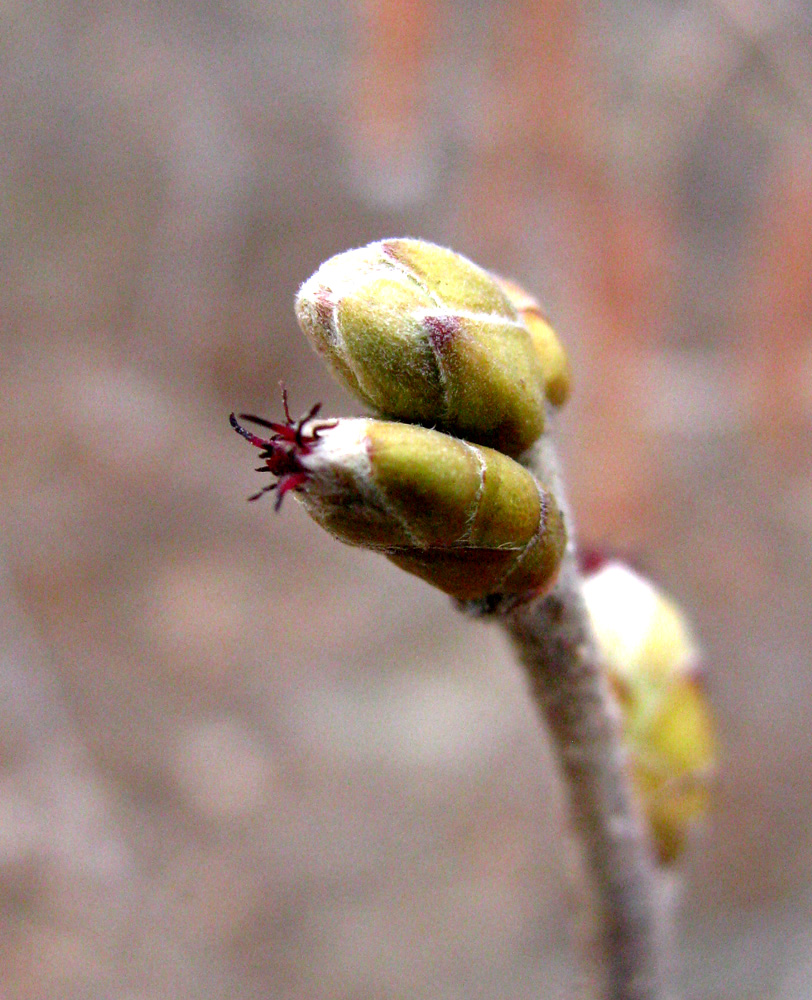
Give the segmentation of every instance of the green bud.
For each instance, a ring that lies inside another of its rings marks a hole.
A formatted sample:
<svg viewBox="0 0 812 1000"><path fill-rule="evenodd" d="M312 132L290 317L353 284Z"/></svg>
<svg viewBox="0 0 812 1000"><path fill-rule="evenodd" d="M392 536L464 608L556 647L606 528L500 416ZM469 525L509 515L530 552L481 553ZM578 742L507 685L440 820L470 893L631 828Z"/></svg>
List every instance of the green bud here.
<svg viewBox="0 0 812 1000"><path fill-rule="evenodd" d="M340 541L381 552L397 565L461 600L496 598L504 606L530 599L553 584L565 544L565 528L555 500L523 466L501 453L419 426L369 419L314 420L316 408L301 421L275 425L256 417L245 417L275 432L268 440L255 436L232 418L233 427L264 453L265 469L278 478L252 498L274 489L280 502L285 493L293 491L310 515Z"/></svg>
<svg viewBox="0 0 812 1000"><path fill-rule="evenodd" d="M322 444L303 465L311 474L298 496L310 514L340 540L380 551L394 563L461 600L481 599L496 594L517 600L530 599L553 583L566 538L561 515L553 499L522 466L499 452L420 427L377 420L343 420L322 435Z"/></svg>
<svg viewBox="0 0 812 1000"><path fill-rule="evenodd" d="M538 300L514 282L500 277L499 282L530 334L545 377L545 390L547 398L551 404L557 407L566 402L570 391L570 375L568 359L564 348L552 327Z"/></svg>
<svg viewBox="0 0 812 1000"><path fill-rule="evenodd" d="M630 751L633 779L640 795L661 863L673 862L682 851L690 829L707 810L710 798L709 783L716 756L715 732L709 705L698 675L696 650L681 612L649 582L619 562L607 562L584 580L583 592L596 635L603 664L621 708L625 741Z"/></svg>
<svg viewBox="0 0 812 1000"><path fill-rule="evenodd" d="M337 255L324 263L299 291L295 310L301 328L353 393L384 417L431 426L516 457L533 443L544 429L545 401L559 402L566 393L566 360L550 327L527 305L532 300L454 252L416 239L389 239Z"/></svg>

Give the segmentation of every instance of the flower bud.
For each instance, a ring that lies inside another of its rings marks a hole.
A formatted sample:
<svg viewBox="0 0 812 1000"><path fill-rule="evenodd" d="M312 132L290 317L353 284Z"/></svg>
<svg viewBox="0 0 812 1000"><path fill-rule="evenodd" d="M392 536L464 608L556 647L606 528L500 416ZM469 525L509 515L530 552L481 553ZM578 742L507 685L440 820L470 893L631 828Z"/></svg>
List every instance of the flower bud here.
<svg viewBox="0 0 812 1000"><path fill-rule="evenodd" d="M630 753L633 779L640 795L660 861L664 864L675 860L683 848L691 825L708 810L709 781L717 754L713 720L697 669L698 655L680 610L649 582L618 561L608 561L584 579L583 592L608 678L621 708L625 741Z"/></svg>
<svg viewBox="0 0 812 1000"><path fill-rule="evenodd" d="M561 406L568 399L570 388L570 375L567 355L558 337L552 327L538 300L513 281L499 277L499 283L530 334L545 377L545 390L548 401L556 407Z"/></svg>
<svg viewBox="0 0 812 1000"><path fill-rule="evenodd" d="M554 402L566 396L566 360L556 338L534 301L452 251L419 240L389 239L337 255L326 262L299 290L295 310L301 328L350 390L384 417L428 425L515 456L527 449L544 429L546 392Z"/></svg>
<svg viewBox="0 0 812 1000"><path fill-rule="evenodd" d="M498 596L508 604L530 599L552 584L565 546L563 519L553 497L521 465L499 452L417 426L370 419L346 419L315 423L313 410L303 421L273 424L248 416L275 432L269 440L255 437L232 417L232 425L254 445L263 449L264 468L279 478L265 490L276 489L279 497L291 489L312 517L339 540L381 552L396 564L462 601Z"/></svg>

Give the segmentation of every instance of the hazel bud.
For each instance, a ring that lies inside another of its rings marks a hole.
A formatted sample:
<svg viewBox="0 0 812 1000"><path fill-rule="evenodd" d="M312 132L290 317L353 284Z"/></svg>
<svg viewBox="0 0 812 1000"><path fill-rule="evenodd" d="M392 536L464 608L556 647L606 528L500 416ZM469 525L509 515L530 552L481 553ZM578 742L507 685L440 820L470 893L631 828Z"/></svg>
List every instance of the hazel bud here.
<svg viewBox="0 0 812 1000"><path fill-rule="evenodd" d="M559 407L567 400L570 390L570 373L567 355L557 335L553 329L539 301L514 282L498 276L499 283L527 329L533 342L535 352L540 360L545 380L545 390L548 401L554 406Z"/></svg>
<svg viewBox="0 0 812 1000"><path fill-rule="evenodd" d="M314 409L302 421L273 424L251 416L243 416L270 428L275 434L264 440L247 431L232 415L232 426L255 446L262 448L266 469L278 478L261 492L276 489L279 497L292 490L312 517L339 540L381 552L394 563L462 601L497 596L508 604L530 599L553 583L565 545L565 530L560 512L553 498L524 467L501 453L417 426L371 419L345 419L317 423Z"/></svg>
<svg viewBox="0 0 812 1000"><path fill-rule="evenodd" d="M716 757L714 724L698 670L698 656L683 615L654 585L618 561L607 561L584 579L583 593L596 636L603 665L622 712L624 736L630 754L633 779L639 793L661 863L673 862L683 849L690 828L707 811L710 796L709 783Z"/></svg>
<svg viewBox="0 0 812 1000"><path fill-rule="evenodd" d="M303 331L354 394L384 417L431 426L515 456L527 449L544 429L546 393L554 400L563 399L566 361L551 328L531 306L516 291L460 255L439 246L413 239L389 239L340 254L326 261L300 289L296 302L296 316Z"/></svg>

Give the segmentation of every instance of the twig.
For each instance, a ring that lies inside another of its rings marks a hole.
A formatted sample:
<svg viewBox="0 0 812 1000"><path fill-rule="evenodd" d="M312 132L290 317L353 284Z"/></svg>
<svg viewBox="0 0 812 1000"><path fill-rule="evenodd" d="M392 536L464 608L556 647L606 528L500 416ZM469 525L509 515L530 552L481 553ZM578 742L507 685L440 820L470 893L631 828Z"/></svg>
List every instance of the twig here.
<svg viewBox="0 0 812 1000"><path fill-rule="evenodd" d="M570 543L555 587L548 595L505 616L502 620L529 675L532 694L548 728L565 778L575 831L579 835L595 893L602 946L609 969L606 996L614 1000L654 1000L664 995L662 979L665 965L654 869L627 774L615 710L599 667L596 650L580 588L580 577L574 555L574 545ZM534 450L526 464L561 497L561 491L549 442L545 442Z"/></svg>
<svg viewBox="0 0 812 1000"><path fill-rule="evenodd" d="M808 54L790 31L785 31L780 38L775 37L773 30L776 24L784 28L787 18L786 12L768 5L762 8L747 8L730 0L705 0L709 9L714 11L725 27L745 50L756 54L771 77L777 93L798 110L807 126L812 122L812 75L809 70ZM765 22L760 25L755 22L754 12Z"/></svg>
<svg viewBox="0 0 812 1000"><path fill-rule="evenodd" d="M342 541L372 548L456 598L466 611L498 617L508 630L529 673L536 700L549 727L568 786L572 814L594 888L609 971L607 996L613 1000L662 1000L661 959L653 867L627 775L615 712L601 671L581 591L571 535L565 552L564 496L549 435L546 409L564 403L570 386L566 356L537 302L514 284L496 279L454 252L418 240L393 238L330 258L300 289L295 307L301 327L350 389L387 419L341 420L305 427L317 411L294 423L285 404L285 424L245 416L274 432L265 440L244 429L232 414L232 426L255 447L277 482L262 490L297 491L310 514ZM548 596L525 605L518 602L547 587L558 569L558 582Z"/></svg>

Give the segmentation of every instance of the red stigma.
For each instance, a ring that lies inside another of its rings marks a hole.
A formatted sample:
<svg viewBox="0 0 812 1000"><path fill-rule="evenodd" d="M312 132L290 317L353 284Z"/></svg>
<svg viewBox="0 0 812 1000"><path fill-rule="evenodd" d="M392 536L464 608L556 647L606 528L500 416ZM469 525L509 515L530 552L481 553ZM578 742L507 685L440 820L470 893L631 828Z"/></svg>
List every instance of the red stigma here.
<svg viewBox="0 0 812 1000"><path fill-rule="evenodd" d="M322 407L318 402L300 420L294 421L289 412L286 389L282 391L285 423L271 422L255 415L240 413L241 419L252 422L273 432L269 438L260 437L241 425L233 412L228 420L235 431L256 447L262 449L260 457L266 463L256 471L268 472L277 477L276 481L266 486L247 499L253 502L267 492L278 490L274 509L279 510L286 493L300 488L309 479L309 474L301 462L302 457L311 453L319 439L320 432L336 426L337 421L319 422L305 431L304 426L313 420Z"/></svg>

